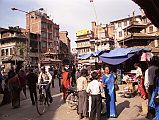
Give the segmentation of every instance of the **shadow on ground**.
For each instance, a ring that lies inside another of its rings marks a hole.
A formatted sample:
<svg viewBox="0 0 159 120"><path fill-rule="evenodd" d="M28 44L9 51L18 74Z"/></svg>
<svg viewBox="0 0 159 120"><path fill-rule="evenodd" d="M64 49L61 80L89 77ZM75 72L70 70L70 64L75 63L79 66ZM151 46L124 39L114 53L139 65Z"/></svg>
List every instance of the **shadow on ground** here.
<svg viewBox="0 0 159 120"><path fill-rule="evenodd" d="M130 102L127 100L125 100L125 101L118 104L116 108L117 110L117 115L119 116L121 113L125 108L129 108L130 106Z"/></svg>

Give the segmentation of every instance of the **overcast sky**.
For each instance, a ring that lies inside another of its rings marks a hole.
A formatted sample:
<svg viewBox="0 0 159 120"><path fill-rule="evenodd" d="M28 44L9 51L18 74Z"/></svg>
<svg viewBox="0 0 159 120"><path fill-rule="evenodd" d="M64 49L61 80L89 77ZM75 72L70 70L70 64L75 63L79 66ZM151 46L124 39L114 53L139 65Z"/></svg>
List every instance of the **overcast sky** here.
<svg viewBox="0 0 159 120"><path fill-rule="evenodd" d="M78 30L87 28L91 30L91 23L92 21L96 21L96 19L94 11L93 6L90 2L90 0L0 0L0 27L3 27L8 28L8 26L19 26L25 28L25 14L17 11L12 11L11 8L14 7L27 11L36 10L42 7L48 15L52 18L54 22L60 25L60 31L68 31L69 35L69 37L71 40L71 46L74 47L76 45L74 41L76 40L75 34ZM136 4L131 0L94 0L94 3L98 19L98 22L101 23L105 24L115 20L124 18L131 14L134 9L136 15L140 14L140 11L138 5Z"/></svg>

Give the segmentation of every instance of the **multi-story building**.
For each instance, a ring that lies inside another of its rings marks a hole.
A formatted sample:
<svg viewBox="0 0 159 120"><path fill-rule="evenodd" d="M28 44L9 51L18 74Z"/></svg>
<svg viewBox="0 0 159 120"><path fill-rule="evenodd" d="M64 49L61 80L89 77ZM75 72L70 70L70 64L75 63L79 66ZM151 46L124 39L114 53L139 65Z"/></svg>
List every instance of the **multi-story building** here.
<svg viewBox="0 0 159 120"><path fill-rule="evenodd" d="M76 40L77 46L76 50L77 49L79 57L81 55L90 53L100 51L106 50L110 50L110 49L114 48L114 42L113 38L111 38L108 34L108 26L107 24L103 24L97 25L96 22L92 22L92 30L86 30L88 29L81 30L76 33L77 41ZM84 60L80 60L80 62L89 63L95 63L96 59L94 58L89 58L91 59Z"/></svg>
<svg viewBox="0 0 159 120"><path fill-rule="evenodd" d="M114 38L116 44L114 45L117 47L144 47L151 48L153 53L157 54L157 51L159 51L158 47L159 43L158 41L159 31L155 26L151 24L150 19L149 21L143 12L141 15L134 16L134 11L132 17L124 18L119 20L113 21L109 25L112 31L108 33Z"/></svg>
<svg viewBox="0 0 159 120"><path fill-rule="evenodd" d="M15 60L10 60L15 62L12 63L16 65L15 58L17 62L19 61L23 61L27 63L30 57L30 61L33 66L37 65L38 59L38 55L37 53L38 49L37 42L39 38L40 37L36 34L31 33L30 36L30 40L32 44L30 44L30 51L28 54L27 40L28 42L28 35L24 28L23 30L17 26L18 27L9 27L9 29L1 28L0 29L0 61L5 62L6 62L5 60L13 59Z"/></svg>
<svg viewBox="0 0 159 120"><path fill-rule="evenodd" d="M78 53L76 49L77 48L72 48L72 52L71 50L72 55L73 59L72 57L74 65L78 66Z"/></svg>
<svg viewBox="0 0 159 120"><path fill-rule="evenodd" d="M118 41L123 40L125 36L124 31L124 29L130 25L131 25L131 22L133 17L128 17L126 18L125 18L117 20L110 22L109 27L110 27L109 32L109 36L110 36L114 39L115 45L115 47L120 47L121 45L120 46ZM142 22L141 15L139 15L135 16L136 23L137 22L140 24Z"/></svg>
<svg viewBox="0 0 159 120"><path fill-rule="evenodd" d="M70 40L68 36L68 32L66 31L60 31L59 34L59 40L60 40L68 46L69 52L71 49L70 44Z"/></svg>
<svg viewBox="0 0 159 120"><path fill-rule="evenodd" d="M30 27L30 32L38 34L40 34L39 44L40 46L40 53L44 53L48 51L49 50L51 50L52 53L54 53L55 58L59 59L58 58L59 46L59 25L58 25L51 20L47 14L40 11L32 11L27 14L26 15L26 30L29 30Z"/></svg>
<svg viewBox="0 0 159 120"><path fill-rule="evenodd" d="M78 52L78 55L81 55L86 54L91 52L90 47L90 40L92 37L91 31L87 29L82 29L84 30L80 30L76 33L77 41L76 39L77 48L76 48Z"/></svg>
<svg viewBox="0 0 159 120"><path fill-rule="evenodd" d="M71 55L70 40L68 36L68 32L66 31L60 31L59 34L60 45L59 43L60 46L59 51L59 59L63 61L63 64L67 64L71 63L71 59L72 59Z"/></svg>
<svg viewBox="0 0 159 120"><path fill-rule="evenodd" d="M92 22L92 38L94 38L90 41L91 43L91 50L92 52L97 51L105 50L109 50L114 48L114 41L112 37L110 35L109 37L108 31L109 29L107 24L103 24L97 25L96 22Z"/></svg>

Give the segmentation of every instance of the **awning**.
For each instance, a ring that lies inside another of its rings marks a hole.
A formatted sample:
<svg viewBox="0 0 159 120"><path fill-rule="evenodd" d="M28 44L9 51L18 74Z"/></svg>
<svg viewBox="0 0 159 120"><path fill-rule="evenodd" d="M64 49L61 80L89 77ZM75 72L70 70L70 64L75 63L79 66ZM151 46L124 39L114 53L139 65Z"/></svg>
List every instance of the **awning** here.
<svg viewBox="0 0 159 120"><path fill-rule="evenodd" d="M122 63L130 58L135 54L133 53L131 54L127 54L129 55L121 57L107 58L103 57L99 57L101 61L102 61L109 64L113 65L117 65L121 63Z"/></svg>
<svg viewBox="0 0 159 120"><path fill-rule="evenodd" d="M159 19L159 0L131 0L133 1L137 4L143 9L145 13L148 18L149 19L150 19L153 24L157 27L159 28L159 21L158 23Z"/></svg>
<svg viewBox="0 0 159 120"><path fill-rule="evenodd" d="M83 59L81 60L87 59L91 57L97 57L106 52L109 52L109 50L100 50L102 51L98 51L87 54L81 55L80 54L79 59Z"/></svg>
<svg viewBox="0 0 159 120"><path fill-rule="evenodd" d="M92 57L92 53L87 54L81 55L80 54L79 59L85 60L83 59L87 59L91 57Z"/></svg>
<svg viewBox="0 0 159 120"><path fill-rule="evenodd" d="M8 56L4 58L3 57L2 62L8 63L7 62L9 63L10 62L16 62L14 61L20 62L24 62L24 59L18 56Z"/></svg>
<svg viewBox="0 0 159 120"><path fill-rule="evenodd" d="M150 49L142 48L117 48L113 50L112 49L109 53L105 53L99 56L100 60L106 63L114 65L117 65L127 60L135 55L135 53L142 51L147 51L145 52L151 51Z"/></svg>
<svg viewBox="0 0 159 120"><path fill-rule="evenodd" d="M114 48L116 49L112 50L108 53L104 53L101 55L99 56L102 57L113 58L120 57L124 57L125 55L125 58L128 54L135 53L141 51L147 51L145 52L152 51L150 49L142 48Z"/></svg>

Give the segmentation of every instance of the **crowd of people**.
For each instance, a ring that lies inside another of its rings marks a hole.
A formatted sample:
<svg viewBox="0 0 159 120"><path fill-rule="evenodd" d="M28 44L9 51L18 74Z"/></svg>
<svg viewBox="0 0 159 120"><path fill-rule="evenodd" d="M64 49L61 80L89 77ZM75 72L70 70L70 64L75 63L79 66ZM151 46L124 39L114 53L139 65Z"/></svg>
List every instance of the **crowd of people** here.
<svg viewBox="0 0 159 120"><path fill-rule="evenodd" d="M63 101L66 102L67 96L67 90L73 86L77 88L78 94L78 107L77 112L79 116L79 119L83 119L96 120L94 119L100 120L101 118L103 92L105 99L106 113L108 118L116 118L117 116L116 103L115 105L116 99L115 85L116 83L116 76L111 70L111 66L106 66L102 69L96 70L91 70L87 68L76 69L75 65L70 66L66 65L57 67L59 69L55 71L53 66L50 66L47 70L44 66L40 68L41 69L36 71L30 67L27 71L23 66L18 66L15 70L13 66L12 66L6 77L0 74L0 92L3 92L4 96L1 105L6 104L11 102L14 109L20 107L20 94L23 93L27 98L26 91L26 85L28 85L32 105L35 105L37 98L37 84L42 83L47 83L47 86L45 87L46 93L50 101L53 102L53 99L51 95L51 89L50 91L51 85L54 87L54 80L56 76L59 82L59 86L60 90L63 94ZM148 112L146 118L158 120L159 116L159 61L159 57L153 57L149 63L149 66L146 71L142 71L140 64L136 63L133 65L136 69L136 81L140 94L143 99L148 99ZM2 79L5 79L5 83L2 88Z"/></svg>

